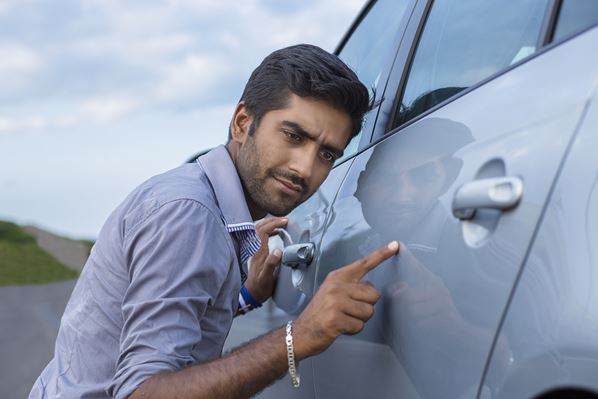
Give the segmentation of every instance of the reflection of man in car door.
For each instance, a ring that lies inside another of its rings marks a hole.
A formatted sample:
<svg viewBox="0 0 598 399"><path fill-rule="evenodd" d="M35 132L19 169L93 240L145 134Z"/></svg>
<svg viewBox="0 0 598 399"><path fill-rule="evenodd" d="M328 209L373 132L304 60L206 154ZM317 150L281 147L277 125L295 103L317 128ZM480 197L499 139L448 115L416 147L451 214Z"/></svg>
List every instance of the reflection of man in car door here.
<svg viewBox="0 0 598 399"><path fill-rule="evenodd" d="M433 397L433 393L443 391L438 384L462 385L463 391L476 385L477 381L469 381L471 374L467 369L468 355L476 345L476 337L493 333L492 326L469 325L467 308L473 304L459 302L460 298L451 294L451 290L468 283L466 265L452 265L439 258L451 245L451 251L458 251L464 246L458 225L442 202L442 196L455 181L462 166L462 161L453 155L461 148L474 140L467 126L452 121L428 118L411 127L409 132L397 138L396 143L389 141L377 146L359 178L355 196L360 202L365 220L375 233L371 233L361 252L391 236L403 239L402 252L395 267L386 267L371 274L370 278L384 293L374 326L381 341L390 345L422 397ZM457 267L462 269L457 273L450 270ZM492 295L487 291L479 295ZM433 380L435 387L428 386Z"/></svg>

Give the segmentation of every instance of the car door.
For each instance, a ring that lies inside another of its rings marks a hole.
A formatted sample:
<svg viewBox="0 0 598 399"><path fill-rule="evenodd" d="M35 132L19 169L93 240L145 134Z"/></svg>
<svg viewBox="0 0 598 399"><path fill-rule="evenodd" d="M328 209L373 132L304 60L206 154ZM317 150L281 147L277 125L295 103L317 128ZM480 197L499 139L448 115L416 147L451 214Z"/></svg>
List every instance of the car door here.
<svg viewBox="0 0 598 399"><path fill-rule="evenodd" d="M331 270L358 259L395 238L403 243L399 255L379 266L366 277L382 294L374 316L359 335L340 337L327 351L312 360L316 398L476 398L491 349L501 362L512 362L509 341L496 333L557 172L581 116L594 76L595 65L581 59L571 59L565 46L544 47L554 2L541 0L507 1L440 0L418 2L399 53L385 95L397 94L394 105L383 105L375 130L374 145L357 155L330 209L331 215L323 233L316 273L316 288Z"/></svg>

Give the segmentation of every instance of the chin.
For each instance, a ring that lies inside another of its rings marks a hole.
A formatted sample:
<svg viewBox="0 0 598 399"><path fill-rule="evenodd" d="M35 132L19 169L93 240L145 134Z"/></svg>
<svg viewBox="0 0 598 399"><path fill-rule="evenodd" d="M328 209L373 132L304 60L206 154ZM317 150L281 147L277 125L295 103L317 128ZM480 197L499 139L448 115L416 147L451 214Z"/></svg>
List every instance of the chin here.
<svg viewBox="0 0 598 399"><path fill-rule="evenodd" d="M284 201L280 201L275 204L268 204L263 208L270 214L274 216L282 217L287 215L300 205L303 201L298 202L293 204L287 204L289 205L284 204Z"/></svg>

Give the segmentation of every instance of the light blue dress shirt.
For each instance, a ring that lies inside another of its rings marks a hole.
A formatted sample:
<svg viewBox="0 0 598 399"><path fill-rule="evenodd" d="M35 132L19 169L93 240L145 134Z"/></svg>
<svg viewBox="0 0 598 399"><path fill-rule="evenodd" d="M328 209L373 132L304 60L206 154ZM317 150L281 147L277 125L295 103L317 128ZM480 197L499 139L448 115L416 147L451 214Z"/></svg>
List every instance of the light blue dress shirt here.
<svg viewBox="0 0 598 399"><path fill-rule="evenodd" d="M176 370L219 357L238 305L238 295L245 272L245 260L257 251L259 244L236 169L225 147L221 145L200 158L196 163L184 165L150 179L134 190L108 218L77 283L62 318L53 358L36 381L28 398L126 398L145 380L157 373Z"/></svg>

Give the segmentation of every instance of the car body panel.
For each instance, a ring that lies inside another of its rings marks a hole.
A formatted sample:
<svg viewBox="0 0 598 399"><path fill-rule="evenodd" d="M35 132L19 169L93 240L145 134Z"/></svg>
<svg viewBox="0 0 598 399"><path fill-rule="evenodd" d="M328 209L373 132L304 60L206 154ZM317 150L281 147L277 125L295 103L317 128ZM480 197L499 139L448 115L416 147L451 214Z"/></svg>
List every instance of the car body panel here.
<svg viewBox="0 0 598 399"><path fill-rule="evenodd" d="M392 239L401 239L403 246L397 258L382 265L367 277L384 295L376 307L376 314L360 335L340 339L313 361L316 397L388 398L397 397L447 398L475 397L494 341L494 337L558 170L583 111L596 73L595 62L591 58L579 63L589 43L597 40L591 33L535 57L449 103L394 134L357 156L331 210L332 215L321 244L316 279L319 284L329 271L361 257ZM451 215L452 197L461 185L477 179L514 175L524 181L524 195L517 208L507 211L481 210L471 221L460 221ZM440 185L437 175L443 176L444 182ZM389 362L392 353L397 361ZM496 347L505 346L500 339Z"/></svg>
<svg viewBox="0 0 598 399"><path fill-rule="evenodd" d="M564 387L574 387L598 393L598 183L598 99L595 95L592 103L588 102L587 111L556 184L516 288L498 338L504 342L509 355L506 359L495 349L486 375L481 393L481 398L528 398ZM598 28L578 37L572 45L582 46L598 42ZM585 54L584 62L594 65L594 89L598 84L598 56L594 54Z"/></svg>

